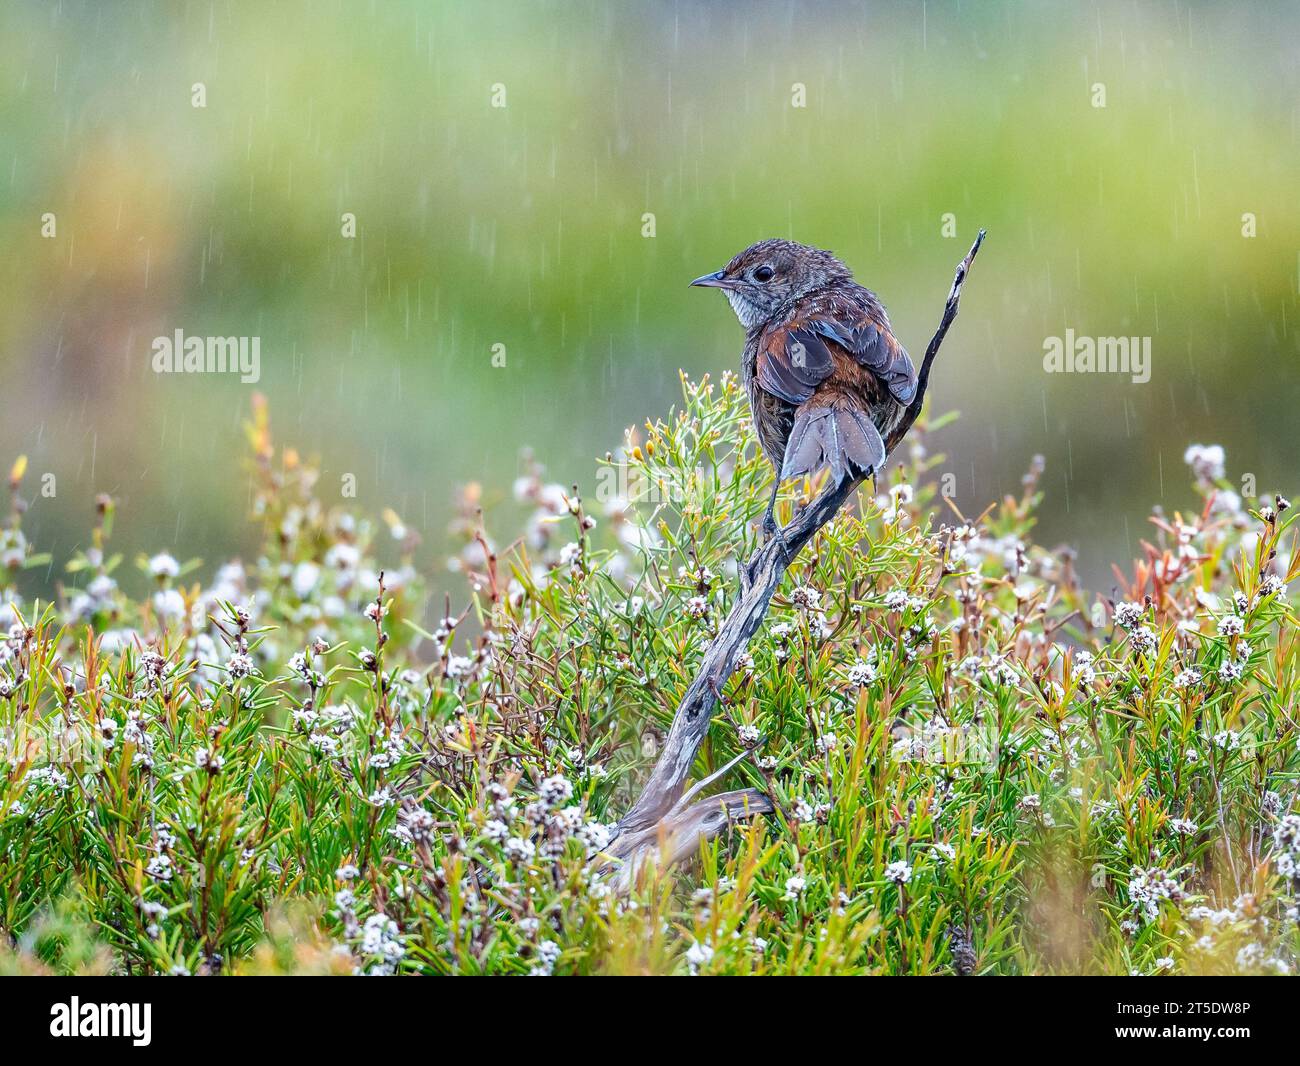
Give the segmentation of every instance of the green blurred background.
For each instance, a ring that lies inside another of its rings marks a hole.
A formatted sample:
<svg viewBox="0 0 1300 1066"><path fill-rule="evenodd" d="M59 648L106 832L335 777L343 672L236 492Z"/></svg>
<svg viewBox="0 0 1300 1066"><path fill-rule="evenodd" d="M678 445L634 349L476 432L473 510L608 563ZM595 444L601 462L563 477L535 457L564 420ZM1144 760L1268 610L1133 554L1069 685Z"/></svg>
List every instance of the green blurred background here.
<svg viewBox="0 0 1300 1066"><path fill-rule="evenodd" d="M158 334L258 335L276 439L321 457L327 487L353 472L362 508L393 507L424 533L428 566L437 570L456 484L478 480L508 533L509 485L529 444L555 480L594 485L594 457L619 444L623 427L663 413L678 395L677 368L697 374L736 366L742 335L722 297L685 286L761 236L785 236L835 249L888 304L898 335L918 356L934 326L955 264L981 224L990 231L931 395L963 418L935 436L968 511L1014 490L1033 453L1047 456L1042 541L1076 545L1085 578L1108 589L1109 563L1134 553L1151 504L1190 504L1183 449L1193 441L1226 445L1230 476L1254 473L1262 490L1296 491L1300 15L1294 3L539 3L10 3L0 17L0 459L30 455L29 497L44 471L57 475L57 497L34 499L27 532L61 563L87 536L95 491L120 497L117 546L218 560L252 548L241 429L253 387L225 378L153 374L149 346ZM1152 379L1043 373L1043 339L1070 329L1089 336L1151 335ZM357 216L356 239L340 236L342 213ZM57 237L41 237L43 213L57 215ZM806 85L806 108L792 107L793 83ZM941 236L943 214L956 215L956 238ZM206 108L192 107L193 83L205 84ZM1242 237L1244 213L1256 215L1257 237ZM492 367L492 345L505 345L506 367ZM492 107L493 85L505 85L505 107Z"/></svg>

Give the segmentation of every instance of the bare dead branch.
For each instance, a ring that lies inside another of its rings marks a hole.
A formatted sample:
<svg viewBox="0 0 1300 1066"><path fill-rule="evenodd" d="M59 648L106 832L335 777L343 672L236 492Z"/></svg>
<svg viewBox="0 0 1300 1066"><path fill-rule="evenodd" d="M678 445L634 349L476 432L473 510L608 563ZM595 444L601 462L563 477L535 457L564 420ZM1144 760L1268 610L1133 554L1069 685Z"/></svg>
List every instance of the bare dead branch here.
<svg viewBox="0 0 1300 1066"><path fill-rule="evenodd" d="M653 862L664 868L697 854L701 843L715 836L733 821L770 813L774 810L771 798L759 789L750 788L717 794L687 806L673 809L648 828L634 832L624 832L608 854L616 852L620 861L612 883L622 892L632 886L640 872Z"/></svg>
<svg viewBox="0 0 1300 1066"><path fill-rule="evenodd" d="M928 345L918 375L918 382L916 394L905 415L886 442L887 450L891 452L897 443L901 441L921 412L926 394L932 365L950 326L957 316L961 291L974 259L982 244L987 231L980 229L971 248L957 268L940 324Z"/></svg>

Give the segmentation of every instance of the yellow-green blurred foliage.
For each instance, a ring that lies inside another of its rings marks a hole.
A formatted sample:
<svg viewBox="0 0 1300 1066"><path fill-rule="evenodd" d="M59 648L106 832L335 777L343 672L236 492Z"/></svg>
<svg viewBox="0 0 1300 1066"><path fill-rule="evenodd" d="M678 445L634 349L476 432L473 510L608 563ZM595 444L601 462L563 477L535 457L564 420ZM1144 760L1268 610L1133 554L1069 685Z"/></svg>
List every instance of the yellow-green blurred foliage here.
<svg viewBox="0 0 1300 1066"><path fill-rule="evenodd" d="M158 376L150 368L151 339L173 333L260 336L263 389L285 433L320 455L327 482L354 473L363 506L393 506L423 531L434 559L458 481L482 481L488 506L506 497L520 445L531 444L556 480L592 484L592 457L619 443L621 429L673 402L679 365L695 373L735 366L741 333L720 297L685 285L755 239L776 234L835 248L888 303L901 339L918 354L932 329L954 265L981 224L990 231L933 395L964 416L939 440L967 512L1013 490L1030 454L1047 456L1044 541L1077 544L1085 577L1107 586L1110 560L1134 551L1149 504L1186 491L1181 452L1193 439L1227 445L1230 475L1254 473L1260 490L1293 488L1297 386L1297 16L1295 6L1138 3L493 3L6 4L0 22L0 455L30 454L33 472L56 474L57 495L36 500L27 529L61 561L85 538L95 491L121 498L120 546L220 558L248 545L237 427L253 387L229 378ZM1065 332L1153 337L1152 381L1042 372L1043 338ZM341 235L343 213L356 215L356 238ZM44 214L55 214L56 236L41 237ZM1257 237L1243 237L1243 214L1254 214Z"/></svg>

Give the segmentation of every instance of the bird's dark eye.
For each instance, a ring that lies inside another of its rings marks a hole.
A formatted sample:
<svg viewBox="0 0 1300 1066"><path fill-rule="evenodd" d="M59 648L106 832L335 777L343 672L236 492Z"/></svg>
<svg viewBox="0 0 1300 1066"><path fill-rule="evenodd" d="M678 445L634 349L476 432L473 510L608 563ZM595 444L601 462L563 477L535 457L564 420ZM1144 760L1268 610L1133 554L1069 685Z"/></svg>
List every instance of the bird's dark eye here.
<svg viewBox="0 0 1300 1066"><path fill-rule="evenodd" d="M770 266L764 265L756 269L753 276L758 282L767 282L773 277L774 271Z"/></svg>

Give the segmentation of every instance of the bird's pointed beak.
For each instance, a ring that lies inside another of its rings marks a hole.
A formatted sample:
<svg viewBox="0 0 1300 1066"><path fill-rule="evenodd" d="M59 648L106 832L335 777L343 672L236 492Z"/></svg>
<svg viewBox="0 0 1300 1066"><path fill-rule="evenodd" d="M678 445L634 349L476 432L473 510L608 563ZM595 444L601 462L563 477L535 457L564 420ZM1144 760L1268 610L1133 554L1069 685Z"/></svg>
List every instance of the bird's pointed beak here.
<svg viewBox="0 0 1300 1066"><path fill-rule="evenodd" d="M690 286L701 287L710 287L722 289L729 289L734 287L733 282L726 278L724 271L719 270L713 273L707 274L697 278L690 282Z"/></svg>

